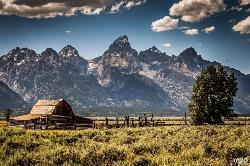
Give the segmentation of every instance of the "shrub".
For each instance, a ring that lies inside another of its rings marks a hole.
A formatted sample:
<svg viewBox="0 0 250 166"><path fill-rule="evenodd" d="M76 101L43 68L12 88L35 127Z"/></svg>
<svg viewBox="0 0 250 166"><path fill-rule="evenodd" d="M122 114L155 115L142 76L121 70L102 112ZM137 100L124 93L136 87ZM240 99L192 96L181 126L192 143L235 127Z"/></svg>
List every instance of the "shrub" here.
<svg viewBox="0 0 250 166"><path fill-rule="evenodd" d="M249 154L247 153L249 153L247 148L245 147L244 147L238 146L240 147L231 147L226 150L225 158L228 164L229 163L233 163L233 160L239 158L246 158Z"/></svg>
<svg viewBox="0 0 250 166"><path fill-rule="evenodd" d="M152 162L151 160L143 156L144 157L138 157L134 160L133 165L134 166L150 166Z"/></svg>

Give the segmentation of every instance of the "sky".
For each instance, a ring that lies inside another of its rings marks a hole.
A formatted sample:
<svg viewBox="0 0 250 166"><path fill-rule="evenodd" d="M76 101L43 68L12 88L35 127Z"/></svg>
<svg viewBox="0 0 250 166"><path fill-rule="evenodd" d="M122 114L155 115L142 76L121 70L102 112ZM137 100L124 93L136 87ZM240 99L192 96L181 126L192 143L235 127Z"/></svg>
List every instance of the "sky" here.
<svg viewBox="0 0 250 166"><path fill-rule="evenodd" d="M250 74L250 0L142 0L36 0L0 0L0 55L4 55L15 47L27 47L40 53L47 48L52 48L59 52L65 45L72 45L78 50L80 55L88 60L102 55L113 41L121 35L127 35L131 46L139 52L148 49L154 45L160 50L170 55L178 55L184 50L189 47L193 47L205 59L212 61L217 61L223 64L237 69L246 74Z"/></svg>

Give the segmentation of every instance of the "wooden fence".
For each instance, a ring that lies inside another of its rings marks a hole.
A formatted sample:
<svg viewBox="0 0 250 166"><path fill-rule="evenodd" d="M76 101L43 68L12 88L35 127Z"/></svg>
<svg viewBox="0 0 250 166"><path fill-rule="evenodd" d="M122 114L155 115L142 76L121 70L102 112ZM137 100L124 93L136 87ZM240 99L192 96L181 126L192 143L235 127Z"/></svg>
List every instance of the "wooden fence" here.
<svg viewBox="0 0 250 166"><path fill-rule="evenodd" d="M117 127L115 128L126 127L136 127L155 126L161 126L180 125L190 125L190 117L88 117L94 121L94 122L93 126L96 128L100 128L105 127L110 128ZM230 120L226 119L225 119L223 124L218 124L221 125L250 125L250 117L236 117Z"/></svg>
<svg viewBox="0 0 250 166"><path fill-rule="evenodd" d="M96 128L113 128L132 127L136 127L157 126L161 126L182 125L190 125L190 117L152 117L128 117L130 116L122 117L89 117L86 119L91 119L93 122L93 124L87 123L74 123L70 122L71 119L64 118L66 117L57 116L53 116L53 120L57 121L56 123L48 125L44 124L37 124L23 125L19 125L9 124L3 121L0 121L0 127L5 127L9 125L11 127L17 126L26 128L35 129L75 129ZM225 119L223 124L219 124L222 125L236 125L240 126L245 125L250 125L250 117L236 117L230 120L226 119Z"/></svg>

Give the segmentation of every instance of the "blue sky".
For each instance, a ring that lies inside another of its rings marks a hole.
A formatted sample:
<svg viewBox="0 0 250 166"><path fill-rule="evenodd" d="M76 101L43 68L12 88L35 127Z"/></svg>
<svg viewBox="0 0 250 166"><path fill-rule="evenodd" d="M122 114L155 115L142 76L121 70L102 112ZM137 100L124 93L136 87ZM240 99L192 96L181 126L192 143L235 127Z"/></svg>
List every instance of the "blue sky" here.
<svg viewBox="0 0 250 166"><path fill-rule="evenodd" d="M194 47L203 58L212 61L217 61L240 70L245 73L250 74L250 21L249 0L204 0L203 5L197 0L176 0L172 1L168 0L118 0L91 0L69 1L75 4L67 4L65 0L60 0L61 4L48 0L43 1L27 0L6 1L0 0L0 55L3 55L15 47L27 47L32 49L39 53L49 47L59 51L65 46L69 44L75 47L84 58L91 59L102 55L113 41L121 35L127 35L132 47L139 51L145 50L155 45L160 50L165 52L169 55L177 55L188 47ZM187 3L192 1L192 5ZM205 28L207 28L207 33L205 33Z"/></svg>

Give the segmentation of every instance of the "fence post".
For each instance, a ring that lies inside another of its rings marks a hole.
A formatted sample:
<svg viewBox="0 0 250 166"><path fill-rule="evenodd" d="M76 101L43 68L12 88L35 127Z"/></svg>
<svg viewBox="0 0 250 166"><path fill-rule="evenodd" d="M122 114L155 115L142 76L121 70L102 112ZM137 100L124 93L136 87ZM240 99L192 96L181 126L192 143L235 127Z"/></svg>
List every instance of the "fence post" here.
<svg viewBox="0 0 250 166"><path fill-rule="evenodd" d="M184 116L185 124L186 126L187 124L187 116L185 111L185 118Z"/></svg>
<svg viewBox="0 0 250 166"><path fill-rule="evenodd" d="M142 126L141 117L139 117L139 127L141 127Z"/></svg>
<svg viewBox="0 0 250 166"><path fill-rule="evenodd" d="M105 120L106 122L106 126L108 126L108 118L106 116Z"/></svg>
<svg viewBox="0 0 250 166"><path fill-rule="evenodd" d="M118 116L117 118L116 116L116 126L118 129L119 125Z"/></svg>
<svg viewBox="0 0 250 166"><path fill-rule="evenodd" d="M46 131L48 128L48 118L46 114Z"/></svg>
<svg viewBox="0 0 250 166"><path fill-rule="evenodd" d="M134 119L132 119L132 127L136 127L134 125Z"/></svg>
<svg viewBox="0 0 250 166"><path fill-rule="evenodd" d="M145 126L147 126L147 117L145 115Z"/></svg>
<svg viewBox="0 0 250 166"><path fill-rule="evenodd" d="M129 116L127 116L126 123L127 123L127 127L129 127Z"/></svg>
<svg viewBox="0 0 250 166"><path fill-rule="evenodd" d="M27 126L27 121L24 121L24 127L26 130Z"/></svg>
<svg viewBox="0 0 250 166"><path fill-rule="evenodd" d="M42 113L40 116L40 122L39 120L40 125L40 129L42 129L42 118L41 120Z"/></svg>

